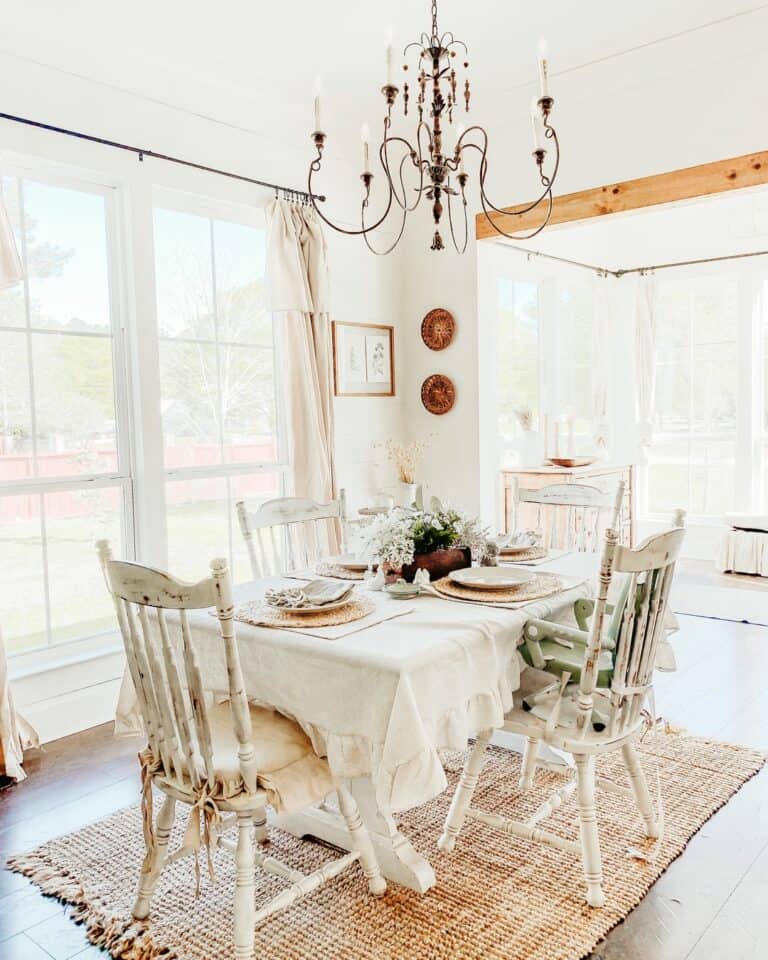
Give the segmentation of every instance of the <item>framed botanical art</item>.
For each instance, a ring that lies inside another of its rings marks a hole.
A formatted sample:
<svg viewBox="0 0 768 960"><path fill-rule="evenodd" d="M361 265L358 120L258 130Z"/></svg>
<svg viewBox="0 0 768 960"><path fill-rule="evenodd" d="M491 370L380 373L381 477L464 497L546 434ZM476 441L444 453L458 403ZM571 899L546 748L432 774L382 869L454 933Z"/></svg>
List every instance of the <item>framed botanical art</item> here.
<svg viewBox="0 0 768 960"><path fill-rule="evenodd" d="M334 357L335 396L383 396L390 397L395 395L394 363L394 330L392 326L348 323L334 321L332 325Z"/></svg>

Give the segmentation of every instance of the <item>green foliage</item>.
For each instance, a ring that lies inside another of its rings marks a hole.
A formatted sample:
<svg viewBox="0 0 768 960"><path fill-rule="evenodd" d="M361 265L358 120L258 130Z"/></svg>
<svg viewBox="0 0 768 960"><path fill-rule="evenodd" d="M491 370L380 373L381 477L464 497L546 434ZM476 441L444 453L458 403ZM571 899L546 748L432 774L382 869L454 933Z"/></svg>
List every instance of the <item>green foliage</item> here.
<svg viewBox="0 0 768 960"><path fill-rule="evenodd" d="M454 546L459 540L458 522L462 519L457 512L449 509L434 513L415 513L412 523L411 530L416 553L425 553Z"/></svg>

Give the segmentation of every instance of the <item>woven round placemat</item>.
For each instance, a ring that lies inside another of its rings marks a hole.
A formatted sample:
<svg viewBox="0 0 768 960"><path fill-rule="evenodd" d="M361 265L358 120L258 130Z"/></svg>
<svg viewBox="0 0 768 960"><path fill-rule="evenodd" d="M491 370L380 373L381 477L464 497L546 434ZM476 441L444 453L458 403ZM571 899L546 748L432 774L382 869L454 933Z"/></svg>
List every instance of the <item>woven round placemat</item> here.
<svg viewBox="0 0 768 960"><path fill-rule="evenodd" d="M319 576L347 580L363 581L365 574L365 570L355 570L343 567L339 565L330 563L320 563L315 567L315 571Z"/></svg>
<svg viewBox="0 0 768 960"><path fill-rule="evenodd" d="M234 613L234 619L256 626L268 626L298 628L342 625L368 616L375 608L374 601L367 598L350 600L348 604L333 610L307 614L301 614L294 611L274 609L265 605L260 601L252 601L237 608Z"/></svg>
<svg viewBox="0 0 768 960"><path fill-rule="evenodd" d="M499 554L499 557L507 562L522 562L546 558L547 554L547 549L540 547L531 547L527 550L523 551L517 551L509 552L502 549Z"/></svg>
<svg viewBox="0 0 768 960"><path fill-rule="evenodd" d="M562 580L558 577L551 574L536 574L532 579L513 588L484 590L462 586L453 582L447 576L431 584L438 592L446 596L475 602L490 603L522 602L546 597L559 591L563 588Z"/></svg>

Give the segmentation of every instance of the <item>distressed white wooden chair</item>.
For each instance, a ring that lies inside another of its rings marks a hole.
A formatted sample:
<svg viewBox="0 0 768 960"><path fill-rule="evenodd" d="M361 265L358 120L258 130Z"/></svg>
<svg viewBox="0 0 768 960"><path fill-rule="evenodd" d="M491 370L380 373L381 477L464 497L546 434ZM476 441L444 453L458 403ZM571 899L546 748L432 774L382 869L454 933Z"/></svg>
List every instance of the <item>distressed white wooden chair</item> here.
<svg viewBox="0 0 768 960"><path fill-rule="evenodd" d="M542 533L544 539L543 546L549 549L555 548L597 553L600 545L600 525L604 514L612 508L616 500L616 489L607 492L591 485L572 483L551 484L537 489L520 488L519 481L515 480L513 488L513 518L515 529L526 525L521 522L521 504L530 504L536 507L536 526ZM625 482L619 481L618 488L623 496Z"/></svg>
<svg viewBox="0 0 768 960"><path fill-rule="evenodd" d="M527 788L534 772L538 745L543 742L573 755L575 774L524 822L474 809L471 803L492 730L480 732L461 776L438 844L443 850L451 851L466 819L471 818L510 835L543 843L581 857L587 889L586 902L595 908L604 905L601 858L595 803L595 785L635 798L648 837L659 837L663 819L654 814L653 803L635 746L647 723L655 720L644 711L647 700L653 713L652 679L656 652L664 631L664 619L675 565L684 537L684 530L679 526L645 540L636 550L619 545L617 532L611 528L606 531L597 598L576 684L570 684L571 675L564 671L556 690L527 712L518 700L505 719L503 730L526 737L527 744L521 786ZM575 792L579 803L579 839L571 840L544 828L541 823ZM604 648L604 628L609 587L615 574L625 574L628 582L612 649ZM620 750L629 775L629 789L595 778L595 755ZM547 624L548 629L569 641L572 636L557 625Z"/></svg>
<svg viewBox="0 0 768 960"><path fill-rule="evenodd" d="M333 553L339 528L341 532L341 549L345 550L347 516L345 491L340 490L338 499L322 505L308 499L293 497L276 498L265 502L256 511L249 511L245 501L237 502L236 507L239 524L246 546L254 579L281 574L310 566Z"/></svg>
<svg viewBox="0 0 768 960"><path fill-rule="evenodd" d="M165 865L200 850L200 815L205 846L219 846L235 852L234 929L236 960L252 959L255 926L322 886L359 860L372 894L381 895L386 889L369 837L350 791L332 777L327 761L318 757L298 723L269 709L250 705L246 697L234 627L231 582L226 559L212 560L210 577L190 585L165 573L136 563L115 561L106 540L96 545L114 605L148 741L142 760L144 834L148 849L141 870L132 916L142 920L149 915L152 895ZM306 875L259 851L253 840L266 841L266 806L290 813L323 800L334 790L350 835L352 851ZM217 705L206 691L190 633L188 611L216 607L229 681L229 700ZM257 911L254 898L256 866L289 882L289 886ZM169 839L178 800L190 807L190 821L180 848L169 855ZM166 795L155 825L152 813L152 786ZM223 834L237 823L237 842Z"/></svg>

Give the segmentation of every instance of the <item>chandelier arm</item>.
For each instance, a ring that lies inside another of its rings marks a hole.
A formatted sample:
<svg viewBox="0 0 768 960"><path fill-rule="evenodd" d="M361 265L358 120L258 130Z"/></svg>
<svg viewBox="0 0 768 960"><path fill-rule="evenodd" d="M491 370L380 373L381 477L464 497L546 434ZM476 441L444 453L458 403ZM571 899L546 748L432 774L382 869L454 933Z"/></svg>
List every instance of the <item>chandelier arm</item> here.
<svg viewBox="0 0 768 960"><path fill-rule="evenodd" d="M464 217L464 239L463 244L460 248L456 240L451 201L451 193L447 194L447 198L448 216L452 242L457 253L462 254L466 251L468 243L468 227L467 204L464 195L463 187L461 193Z"/></svg>
<svg viewBox="0 0 768 960"><path fill-rule="evenodd" d="M505 210L494 205L489 198L485 190L485 182L488 167L487 156L487 135L481 127L476 127L484 134L484 145L482 149L475 144L465 144L466 148L473 148L479 150L481 154L480 176L479 181L481 196L486 204L494 211L505 216L522 216L538 207L549 195L551 199L551 193L559 166L559 142L553 127L547 127L553 132L550 138L554 141L556 153L555 164L551 176L544 178L544 190L534 201L514 211Z"/></svg>
<svg viewBox="0 0 768 960"><path fill-rule="evenodd" d="M405 208L401 208L402 212L402 218L399 231L396 237L390 246L383 250L377 250L371 243L368 236L370 229L365 229L362 234L365 244L372 253L378 256L384 256L389 254L399 242L403 235L407 219L408 212ZM364 200L361 211L361 223L364 228L364 218L366 206L366 202Z"/></svg>
<svg viewBox="0 0 768 960"><path fill-rule="evenodd" d="M553 207L553 199L551 193L547 197L547 209L546 216L542 224L530 232L523 234L517 234L509 233L500 228L491 216L485 204L485 200L483 195L481 195L481 203L483 206L483 212L486 218L495 231L503 237L517 241L522 240L528 240L533 238L543 231L550 221Z"/></svg>
<svg viewBox="0 0 768 960"><path fill-rule="evenodd" d="M310 201L313 208L323 222L336 231L349 236L361 236L378 228L388 216L391 209L394 189L391 180L388 176L389 194L385 211L377 222L361 230L352 229L339 226L323 213L310 192ZM311 192L311 187L313 174L319 170L322 156L320 149L318 149L318 156L311 162L308 177L308 188ZM365 196L364 203L369 198Z"/></svg>
<svg viewBox="0 0 768 960"><path fill-rule="evenodd" d="M424 171L420 161L412 161L419 170L419 185L417 189L417 199L411 206L407 203L403 169L406 160L411 159L416 152L408 140L402 137L389 137L385 137L380 148L380 160L388 178L392 182L387 145L391 143L402 143L407 149L408 153L402 157L400 163L399 176L402 193L402 200L395 189L394 197L399 206L408 213L414 211L420 201L424 188ZM419 144L419 157L420 155L420 142Z"/></svg>

